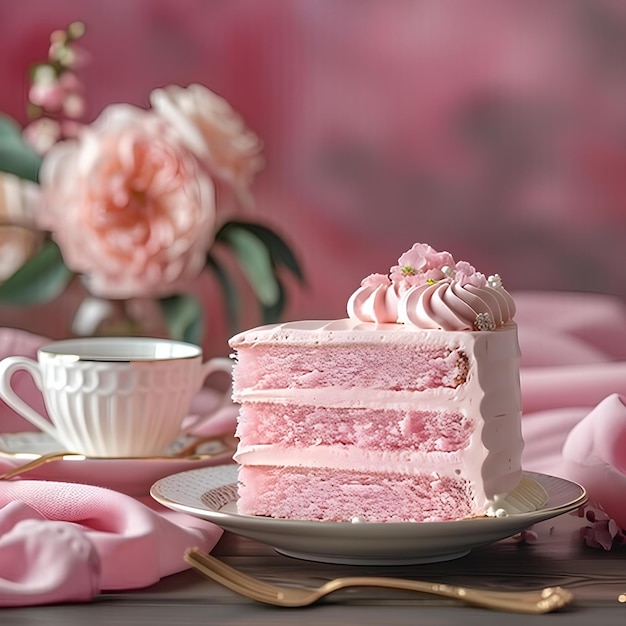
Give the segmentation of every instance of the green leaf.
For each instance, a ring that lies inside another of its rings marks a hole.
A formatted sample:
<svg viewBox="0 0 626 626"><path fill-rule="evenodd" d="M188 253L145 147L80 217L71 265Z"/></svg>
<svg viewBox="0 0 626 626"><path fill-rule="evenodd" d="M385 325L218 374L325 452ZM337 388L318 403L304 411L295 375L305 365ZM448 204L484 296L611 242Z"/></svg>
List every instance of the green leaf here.
<svg viewBox="0 0 626 626"><path fill-rule="evenodd" d="M174 339L182 340L199 345L202 339L204 323L202 308L199 302L194 296L187 294L180 294L161 299L160 302L161 309L166 320L171 337Z"/></svg>
<svg viewBox="0 0 626 626"><path fill-rule="evenodd" d="M21 130L19 124L9 116L0 113L0 141L6 141L21 140Z"/></svg>
<svg viewBox="0 0 626 626"><path fill-rule="evenodd" d="M299 264L295 256L289 247L279 235L270 229L260 224L248 222L232 221L225 224L221 230L217 235L217 239L221 238L223 232L228 232L228 229L234 227L246 230L255 235L265 245L272 260L275 265L283 265L288 269L302 282L304 282L304 276Z"/></svg>
<svg viewBox="0 0 626 626"><path fill-rule="evenodd" d="M57 245L51 241L46 241L39 252L31 258L0 286L0 301L15 305L33 305L51 301L60 295L67 287L74 275L64 264L61 253Z"/></svg>
<svg viewBox="0 0 626 626"><path fill-rule="evenodd" d="M262 324L271 324L280 321L281 316L286 304L286 293L284 288L278 277L276 277L279 289L279 299L272 305L262 306Z"/></svg>
<svg viewBox="0 0 626 626"><path fill-rule="evenodd" d="M213 270L224 294L227 319L229 328L232 334L237 331L239 322L239 313L240 299L235 284L224 269L210 253L207 257L207 266Z"/></svg>
<svg viewBox="0 0 626 626"><path fill-rule="evenodd" d="M247 279L251 285L260 304L263 323L278 322L286 304L287 295L277 271L280 266L284 267L295 275L299 281L304 282L304 275L294 254L282 238L267 227L256 223L237 221L230 221L223 225L216 235L216 240L230 247L241 264ZM236 302L230 305L229 320L236 319ZM227 276L222 285L226 290ZM269 289L268 293L263 292L265 288Z"/></svg>
<svg viewBox="0 0 626 626"><path fill-rule="evenodd" d="M42 159L22 138L20 127L10 118L4 115L0 115L0 171L11 173L21 178L37 182Z"/></svg>
<svg viewBox="0 0 626 626"><path fill-rule="evenodd" d="M256 296L262 306L274 306L280 298L280 289L274 271L272 260L267 248L259 238L247 230L231 223L228 228L221 229L221 236L224 242L229 244Z"/></svg>

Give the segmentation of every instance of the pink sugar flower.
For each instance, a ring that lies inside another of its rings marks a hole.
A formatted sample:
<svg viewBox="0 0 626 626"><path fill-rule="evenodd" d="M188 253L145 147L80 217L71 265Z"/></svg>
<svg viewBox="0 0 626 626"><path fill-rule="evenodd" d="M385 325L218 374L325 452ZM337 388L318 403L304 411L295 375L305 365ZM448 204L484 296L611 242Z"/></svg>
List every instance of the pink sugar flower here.
<svg viewBox="0 0 626 626"><path fill-rule="evenodd" d="M455 267L455 271L454 280L463 286L469 284L478 287L483 287L487 284L487 280L483 273L477 272L472 265L465 261L459 261Z"/></svg>
<svg viewBox="0 0 626 626"><path fill-rule="evenodd" d="M431 268L422 273L427 282L437 282L447 277L446 276L443 271L439 268Z"/></svg>
<svg viewBox="0 0 626 626"><path fill-rule="evenodd" d="M427 265L428 269L441 269L444 267L450 267L454 265L454 260L452 256L449 252L445 251L441 252L437 252L431 249L431 253L427 256Z"/></svg>
<svg viewBox="0 0 626 626"><path fill-rule="evenodd" d="M426 273L432 270L439 270L430 274L438 276L435 280L443 278L442 268L446 266L454 266L454 260L451 254L447 252L437 252L430 245L421 243L415 243L410 250L401 255L398 261L398 265L392 267L390 271L391 280L399 282L407 279L411 282L416 282L410 277L418 277L417 285L426 282L429 277Z"/></svg>

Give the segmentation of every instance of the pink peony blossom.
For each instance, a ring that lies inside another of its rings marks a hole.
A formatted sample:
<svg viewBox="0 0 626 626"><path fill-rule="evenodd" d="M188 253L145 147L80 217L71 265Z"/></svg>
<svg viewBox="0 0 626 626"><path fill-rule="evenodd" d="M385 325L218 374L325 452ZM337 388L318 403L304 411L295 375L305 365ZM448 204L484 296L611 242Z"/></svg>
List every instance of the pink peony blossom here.
<svg viewBox="0 0 626 626"><path fill-rule="evenodd" d="M51 231L69 269L84 275L87 287L93 295L109 298L152 297L169 295L178 291L187 280L198 275L204 266L206 253L213 240L215 225L215 199L212 181L169 124L161 117L129 105L110 105L94 123L82 130L77 139L59 142L45 155L40 176L44 199L38 215L39 226Z"/></svg>
<svg viewBox="0 0 626 626"><path fill-rule="evenodd" d="M261 154L262 144L258 137L246 127L241 117L235 112L227 101L202 85L193 84L185 88L173 85L162 89L155 89L149 97L154 110L168 120L178 131L186 144L214 176L230 185L245 206L252 203L249 188L255 174L263 167L264 162Z"/></svg>

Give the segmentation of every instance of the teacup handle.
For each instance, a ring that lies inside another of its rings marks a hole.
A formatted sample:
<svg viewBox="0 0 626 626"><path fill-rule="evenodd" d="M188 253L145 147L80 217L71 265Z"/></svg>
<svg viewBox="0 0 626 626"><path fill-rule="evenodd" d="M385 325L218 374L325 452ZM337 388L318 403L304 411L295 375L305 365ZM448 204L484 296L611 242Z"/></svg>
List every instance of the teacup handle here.
<svg viewBox="0 0 626 626"><path fill-rule="evenodd" d="M11 385L11 381L13 374L20 370L28 372L32 377L39 391L43 388L41 371L38 362L27 357L17 356L11 356L0 361L0 397L14 410L27 420L40 429L54 438L58 439L57 432L51 422L34 409L15 392Z"/></svg>
<svg viewBox="0 0 626 626"><path fill-rule="evenodd" d="M232 374L232 361L227 358L222 358L218 357L209 360L203 363L201 369L199 390L206 379L212 374L216 372L223 372L228 374ZM205 413L197 416L186 425L182 433L186 434L202 423L218 413L230 400L230 393L226 390L222 399L210 413Z"/></svg>

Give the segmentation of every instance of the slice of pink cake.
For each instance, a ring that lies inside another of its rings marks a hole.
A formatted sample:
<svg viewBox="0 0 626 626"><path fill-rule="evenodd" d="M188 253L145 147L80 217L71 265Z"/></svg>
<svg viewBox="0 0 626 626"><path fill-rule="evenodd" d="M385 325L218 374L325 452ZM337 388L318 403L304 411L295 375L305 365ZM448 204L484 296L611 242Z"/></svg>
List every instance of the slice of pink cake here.
<svg viewBox="0 0 626 626"><path fill-rule="evenodd" d="M236 358L233 374L233 399L241 405L237 432L240 442L235 458L240 465L238 509L239 513L302 520L397 522L451 520L496 513L521 478L521 406L519 380L519 352L513 302L496 278L487 280L467 264L454 264L449 255L419 244L399 259L400 277L393 267L389 277L370 276L351 298L348 307L350 318L330 321L303 321L260 327L239 334L230 341Z"/></svg>

